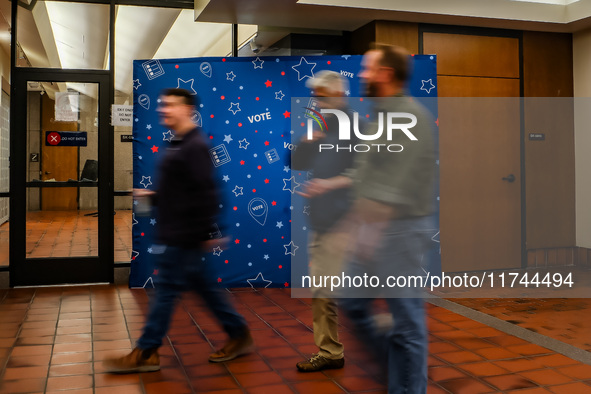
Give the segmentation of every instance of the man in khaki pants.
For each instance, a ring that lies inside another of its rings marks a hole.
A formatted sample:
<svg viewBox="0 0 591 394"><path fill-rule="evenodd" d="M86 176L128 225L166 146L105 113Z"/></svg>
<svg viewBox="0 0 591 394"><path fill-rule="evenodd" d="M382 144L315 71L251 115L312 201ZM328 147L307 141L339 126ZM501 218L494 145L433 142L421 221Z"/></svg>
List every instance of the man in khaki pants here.
<svg viewBox="0 0 591 394"><path fill-rule="evenodd" d="M341 223L344 215L350 208L349 189L340 189L310 199L310 225L313 231L309 243L310 276L315 277L339 275L347 244L347 231ZM338 320L336 303L330 297L330 289L314 287L312 303L314 340L320 351L308 360L297 363L298 370L302 372L311 372L344 367L344 350L338 336ZM354 164L351 152L344 151L327 151L319 153L319 144L338 144L338 133L339 127L336 116L325 114L326 126L323 130L314 130L312 140L305 136L292 154L292 169L313 171L314 180L309 185L316 185L326 179L339 175ZM346 110L346 100L344 92L348 89L348 81L338 73L331 71L321 71L312 79L308 80L306 86L312 90L312 94L317 100L318 107ZM307 189L302 195L309 198Z"/></svg>

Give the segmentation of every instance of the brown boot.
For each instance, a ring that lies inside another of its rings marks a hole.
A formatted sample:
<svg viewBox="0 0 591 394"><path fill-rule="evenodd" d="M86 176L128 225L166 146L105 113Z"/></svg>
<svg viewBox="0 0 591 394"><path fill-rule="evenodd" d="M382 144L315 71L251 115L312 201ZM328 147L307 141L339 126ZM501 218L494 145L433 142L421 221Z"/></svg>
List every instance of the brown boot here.
<svg viewBox="0 0 591 394"><path fill-rule="evenodd" d="M230 339L222 349L214 353L209 356L209 361L218 363L232 360L240 356L250 353L252 349L253 340L249 330L243 336L236 338Z"/></svg>
<svg viewBox="0 0 591 394"><path fill-rule="evenodd" d="M124 373L149 372L158 371L160 368L159 357L157 349L143 351L142 349L136 348L126 356L115 358L109 358L103 361L103 366L107 372L114 373Z"/></svg>
<svg viewBox="0 0 591 394"><path fill-rule="evenodd" d="M297 368L300 372L315 372L324 370L329 369L338 369L343 368L344 364L344 358L336 359L329 359L318 354L316 354L306 361L300 362L296 364Z"/></svg>

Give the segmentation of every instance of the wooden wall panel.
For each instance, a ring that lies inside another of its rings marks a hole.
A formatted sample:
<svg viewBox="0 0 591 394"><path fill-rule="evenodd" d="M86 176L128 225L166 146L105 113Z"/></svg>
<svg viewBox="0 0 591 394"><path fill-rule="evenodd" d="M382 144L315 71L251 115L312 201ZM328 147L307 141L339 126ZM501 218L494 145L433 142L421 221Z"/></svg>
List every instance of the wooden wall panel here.
<svg viewBox="0 0 591 394"><path fill-rule="evenodd" d="M351 54L363 54L369 49L371 43L375 43L391 45L397 45L406 48L411 54L418 54L419 44L418 24L405 22L381 21L373 21L351 33L349 49Z"/></svg>
<svg viewBox="0 0 591 394"><path fill-rule="evenodd" d="M566 34L531 32L523 32L523 43L524 90L526 99L524 116L525 132L526 199L527 249L566 247L576 246L574 134L573 101L567 97L573 97L572 35ZM528 133L545 133L545 141L529 141ZM527 97L537 97L528 101Z"/></svg>
<svg viewBox="0 0 591 394"><path fill-rule="evenodd" d="M465 77L447 76L443 76L439 75L437 80L438 82L438 93L439 97L519 97L520 93L520 79L496 78Z"/></svg>
<svg viewBox="0 0 591 394"><path fill-rule="evenodd" d="M519 78L519 42L517 38L479 36L459 34L423 33L423 53L428 54L436 54L438 74L446 75L490 77Z"/></svg>

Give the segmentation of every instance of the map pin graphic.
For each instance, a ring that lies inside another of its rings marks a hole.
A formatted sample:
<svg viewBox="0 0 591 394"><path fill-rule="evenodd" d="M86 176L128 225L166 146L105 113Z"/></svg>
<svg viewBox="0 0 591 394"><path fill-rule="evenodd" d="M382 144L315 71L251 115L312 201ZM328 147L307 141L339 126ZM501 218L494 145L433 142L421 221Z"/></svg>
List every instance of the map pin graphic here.
<svg viewBox="0 0 591 394"><path fill-rule="evenodd" d="M209 78L211 78L212 74L212 68L209 62L202 62L200 66L200 70L203 74Z"/></svg>
<svg viewBox="0 0 591 394"><path fill-rule="evenodd" d="M268 206L266 202L262 199L257 197L257 198L252 199L249 203L248 207L248 211L252 218L260 224L264 225L266 221L268 212Z"/></svg>
<svg viewBox="0 0 591 394"><path fill-rule="evenodd" d="M150 101L149 96L145 94L141 94L138 99L138 102L144 109L149 110L150 106Z"/></svg>

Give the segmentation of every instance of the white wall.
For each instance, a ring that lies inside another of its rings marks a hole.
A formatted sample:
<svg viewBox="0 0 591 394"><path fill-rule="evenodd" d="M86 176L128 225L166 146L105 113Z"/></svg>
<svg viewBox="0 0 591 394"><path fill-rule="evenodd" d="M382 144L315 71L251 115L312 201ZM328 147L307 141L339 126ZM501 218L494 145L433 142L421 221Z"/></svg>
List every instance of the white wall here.
<svg viewBox="0 0 591 394"><path fill-rule="evenodd" d="M573 66L575 107L575 171L576 193L576 245L580 247L591 248L591 125L591 29L573 34Z"/></svg>

